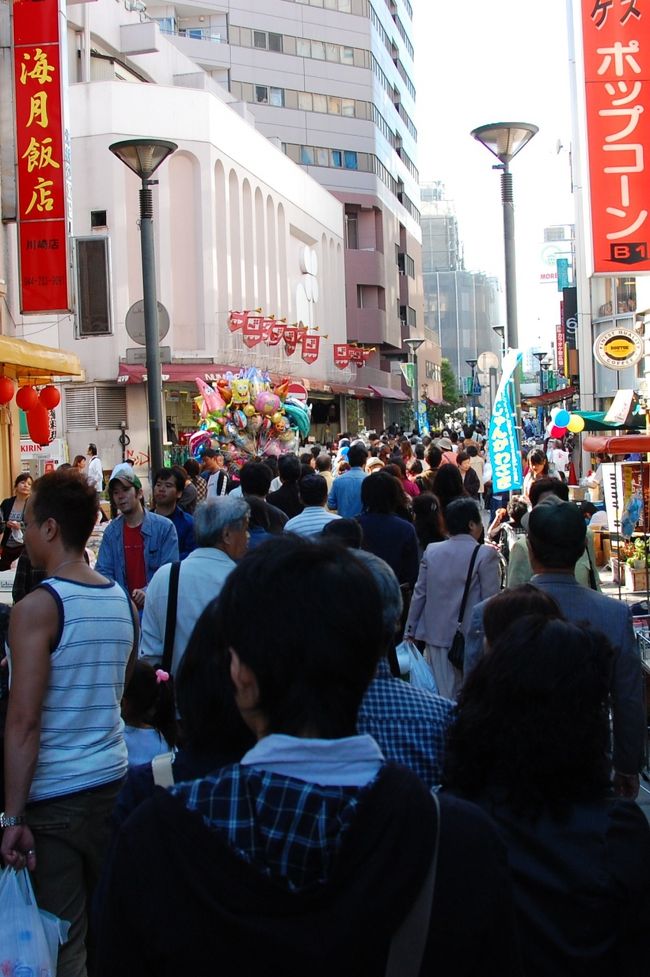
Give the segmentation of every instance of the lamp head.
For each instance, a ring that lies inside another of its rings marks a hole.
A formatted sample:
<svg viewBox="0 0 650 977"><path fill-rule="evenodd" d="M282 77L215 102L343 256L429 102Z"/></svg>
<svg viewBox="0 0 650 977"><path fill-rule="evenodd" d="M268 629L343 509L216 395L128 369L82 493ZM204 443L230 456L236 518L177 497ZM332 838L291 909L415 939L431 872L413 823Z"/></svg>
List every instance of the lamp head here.
<svg viewBox="0 0 650 977"><path fill-rule="evenodd" d="M532 124L521 122L500 122L484 125L472 130L471 135L480 142L495 156L499 159L501 163L507 165L514 157L533 137L538 131L538 127Z"/></svg>
<svg viewBox="0 0 650 977"><path fill-rule="evenodd" d="M143 180L148 180L165 159L177 149L177 144L167 140L145 139L133 139L113 143L108 147L111 152Z"/></svg>

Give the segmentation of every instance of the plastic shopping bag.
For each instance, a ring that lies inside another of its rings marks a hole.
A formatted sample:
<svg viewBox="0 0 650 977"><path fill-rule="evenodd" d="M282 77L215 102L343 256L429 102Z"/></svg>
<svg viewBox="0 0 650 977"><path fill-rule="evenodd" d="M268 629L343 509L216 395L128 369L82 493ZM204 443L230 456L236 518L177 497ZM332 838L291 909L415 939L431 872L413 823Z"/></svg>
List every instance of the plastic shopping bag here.
<svg viewBox="0 0 650 977"><path fill-rule="evenodd" d="M5 868L0 876L0 974L7 977L56 977L58 951L59 945L67 940L70 924L44 911L38 910L28 871L24 869L18 872L11 868Z"/></svg>
<svg viewBox="0 0 650 977"><path fill-rule="evenodd" d="M411 639L405 639L396 647L396 653L401 675L407 678L410 684L417 688L437 694L438 690L432 671L415 644Z"/></svg>

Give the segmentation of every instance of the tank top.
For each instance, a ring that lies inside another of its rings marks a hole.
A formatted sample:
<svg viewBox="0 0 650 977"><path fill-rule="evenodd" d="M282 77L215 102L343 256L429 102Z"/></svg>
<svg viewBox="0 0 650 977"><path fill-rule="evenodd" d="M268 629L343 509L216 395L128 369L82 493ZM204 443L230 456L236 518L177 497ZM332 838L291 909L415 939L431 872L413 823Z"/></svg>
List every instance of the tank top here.
<svg viewBox="0 0 650 977"><path fill-rule="evenodd" d="M121 586L113 582L102 585L90 585L55 577L45 580L40 586L52 594L57 603L59 614L59 637L50 659L51 670L43 704L39 755L29 795L30 802L66 795L110 783L123 777L127 770L127 751L124 739L120 705L124 687L126 666L134 643L134 628L129 601Z"/></svg>

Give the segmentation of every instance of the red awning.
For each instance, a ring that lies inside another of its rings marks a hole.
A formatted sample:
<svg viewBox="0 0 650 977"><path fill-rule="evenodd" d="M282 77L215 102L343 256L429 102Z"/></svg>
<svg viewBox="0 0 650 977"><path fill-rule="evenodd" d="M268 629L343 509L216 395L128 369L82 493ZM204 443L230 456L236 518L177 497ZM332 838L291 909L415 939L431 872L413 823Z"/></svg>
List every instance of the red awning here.
<svg viewBox="0 0 650 977"><path fill-rule="evenodd" d="M381 387L370 384L370 390L380 397L386 399L408 402L411 398L400 390Z"/></svg>
<svg viewBox="0 0 650 977"><path fill-rule="evenodd" d="M208 383L212 383L230 373L238 375L240 368L233 365L197 363L172 363L170 364L161 364L161 375L163 383L194 383L197 376ZM147 372L145 365L132 365L120 362L117 380L119 384L140 384L146 380ZM289 379L302 383L308 391L323 391L327 393L345 392L354 395L359 388L355 388L354 393L348 386L336 391L337 385L317 379L298 377L291 375ZM287 378L287 374L269 373L269 378L273 384L278 384ZM370 392L366 391L358 396L370 396Z"/></svg>
<svg viewBox="0 0 650 977"><path fill-rule="evenodd" d="M371 398L375 395L371 389L362 387L334 383L330 383L330 387L333 393L340 394L360 399Z"/></svg>
<svg viewBox="0 0 650 977"><path fill-rule="evenodd" d="M574 396L578 392L576 386L569 386L562 389L551 391L547 391L541 395L527 396L522 396L522 400L528 404L534 406L538 406L561 402Z"/></svg>
<svg viewBox="0 0 650 977"><path fill-rule="evenodd" d="M650 453L650 436L638 434L633 435L605 436L590 435L583 438L582 445L584 450L595 454L600 453L611 455L622 455L630 453Z"/></svg>

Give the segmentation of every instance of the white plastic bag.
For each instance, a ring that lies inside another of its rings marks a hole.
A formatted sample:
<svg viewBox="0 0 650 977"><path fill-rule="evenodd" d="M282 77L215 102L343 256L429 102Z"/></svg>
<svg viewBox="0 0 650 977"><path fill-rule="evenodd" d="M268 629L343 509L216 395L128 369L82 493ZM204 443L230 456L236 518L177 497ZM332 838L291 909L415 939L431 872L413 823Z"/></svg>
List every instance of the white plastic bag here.
<svg viewBox="0 0 650 977"><path fill-rule="evenodd" d="M28 871L24 869L18 872L11 868L5 868L0 876L0 974L9 977L56 977L58 951L59 945L67 940L70 924L44 911L38 909Z"/></svg>
<svg viewBox="0 0 650 977"><path fill-rule="evenodd" d="M411 639L405 639L396 647L396 653L401 675L408 678L410 685L438 695L438 691L432 671L415 644Z"/></svg>

